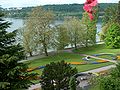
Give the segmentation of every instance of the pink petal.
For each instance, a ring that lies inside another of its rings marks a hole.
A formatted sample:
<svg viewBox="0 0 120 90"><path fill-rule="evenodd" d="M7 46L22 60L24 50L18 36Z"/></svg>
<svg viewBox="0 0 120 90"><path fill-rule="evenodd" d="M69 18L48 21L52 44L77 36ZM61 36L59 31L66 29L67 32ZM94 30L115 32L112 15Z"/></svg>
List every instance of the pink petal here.
<svg viewBox="0 0 120 90"><path fill-rule="evenodd" d="M93 2L88 5L92 6L96 6L98 4L97 0L94 0Z"/></svg>
<svg viewBox="0 0 120 90"><path fill-rule="evenodd" d="M84 5L83 9L88 12L91 12L92 11L92 7L88 5Z"/></svg>
<svg viewBox="0 0 120 90"><path fill-rule="evenodd" d="M90 20L93 20L94 18L92 14L93 13L88 13Z"/></svg>

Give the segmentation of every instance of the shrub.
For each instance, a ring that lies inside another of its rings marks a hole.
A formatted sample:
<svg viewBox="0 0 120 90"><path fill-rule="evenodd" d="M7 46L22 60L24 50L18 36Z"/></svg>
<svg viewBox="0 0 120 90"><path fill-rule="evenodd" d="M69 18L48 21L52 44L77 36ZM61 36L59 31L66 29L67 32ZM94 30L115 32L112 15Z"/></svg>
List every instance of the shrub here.
<svg viewBox="0 0 120 90"><path fill-rule="evenodd" d="M42 77L41 81L40 82L42 86L42 89L45 90L58 90L62 89L66 90L64 89L68 90L69 86L70 77L77 73L77 69L75 68L73 68L69 65L71 64L68 64L63 61L55 63L53 62L51 63L46 65L44 69L41 77Z"/></svg>
<svg viewBox="0 0 120 90"><path fill-rule="evenodd" d="M113 23L108 29L105 40L105 42L108 48L120 48L120 25L116 23Z"/></svg>
<svg viewBox="0 0 120 90"><path fill-rule="evenodd" d="M75 77L71 77L70 82L69 81L70 90L76 90L76 78Z"/></svg>

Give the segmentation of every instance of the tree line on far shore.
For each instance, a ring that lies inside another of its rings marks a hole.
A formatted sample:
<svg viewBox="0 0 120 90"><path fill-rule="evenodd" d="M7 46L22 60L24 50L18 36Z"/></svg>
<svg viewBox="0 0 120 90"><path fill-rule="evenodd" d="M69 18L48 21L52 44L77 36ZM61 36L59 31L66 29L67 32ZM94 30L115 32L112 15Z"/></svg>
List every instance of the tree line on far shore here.
<svg viewBox="0 0 120 90"><path fill-rule="evenodd" d="M56 19L62 19L63 21L64 17L69 16L75 16L79 18L82 18L83 8L83 4L60 4L56 5L46 5L42 6L45 10L49 10L53 11L56 17ZM30 12L31 12L33 8L36 8L34 7L22 7L21 9L17 8L19 9L15 8L9 8L9 10L8 10L1 8L0 9L1 9L6 13L6 17L15 18L23 18L28 17ZM116 6L117 3L99 3L98 8L99 6L99 15L102 16L103 16L106 8L110 6Z"/></svg>

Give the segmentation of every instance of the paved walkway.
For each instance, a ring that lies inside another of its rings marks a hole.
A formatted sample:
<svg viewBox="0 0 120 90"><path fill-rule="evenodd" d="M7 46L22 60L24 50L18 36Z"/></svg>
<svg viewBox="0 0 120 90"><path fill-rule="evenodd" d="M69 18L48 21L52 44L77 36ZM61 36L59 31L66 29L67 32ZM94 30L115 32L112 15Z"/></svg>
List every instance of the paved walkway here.
<svg viewBox="0 0 120 90"><path fill-rule="evenodd" d="M48 57L44 54L38 54L40 55L35 55L31 57L27 57L27 59L19 61L20 62L24 62L34 60L46 57ZM59 53L55 51L52 51L47 53L49 53L49 55L52 55L50 56L57 54L55 53Z"/></svg>
<svg viewBox="0 0 120 90"><path fill-rule="evenodd" d="M117 63L117 61L113 60L112 60L101 58L94 56L83 54L79 54L82 56L86 56L97 59L101 60L105 60L110 62Z"/></svg>
<svg viewBox="0 0 120 90"><path fill-rule="evenodd" d="M111 65L107 66L95 69L83 72L85 73L89 73L90 72L94 73L98 73L102 71L111 69L112 68L117 67L114 65Z"/></svg>
<svg viewBox="0 0 120 90"><path fill-rule="evenodd" d="M41 87L40 83L33 85L30 86L28 90L42 90L40 89Z"/></svg>
<svg viewBox="0 0 120 90"><path fill-rule="evenodd" d="M33 60L46 57L45 55L38 55L30 57L29 56L26 60L22 60L18 62L24 62Z"/></svg>

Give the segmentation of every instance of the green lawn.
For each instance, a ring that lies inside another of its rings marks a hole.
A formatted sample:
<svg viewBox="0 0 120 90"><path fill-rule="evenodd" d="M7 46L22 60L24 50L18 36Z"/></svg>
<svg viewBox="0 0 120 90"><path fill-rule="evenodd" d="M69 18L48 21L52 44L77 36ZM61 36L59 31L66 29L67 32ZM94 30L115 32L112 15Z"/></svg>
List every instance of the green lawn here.
<svg viewBox="0 0 120 90"><path fill-rule="evenodd" d="M27 63L31 63L29 65L30 68L38 67L36 66L42 66L50 63L51 62L57 62L63 60L65 60L67 62L80 62L85 60L82 60L83 56L81 56L78 54L63 52L64 53L60 53L53 56L49 56L44 58L28 61ZM77 50L75 50L73 51L81 54L89 54L89 55L101 53L112 53L116 54L120 53L120 49L105 49L107 48L103 45L96 45L94 46L85 48L81 48ZM108 62L107 63L95 64L79 65L72 65L72 66L77 68L79 72L85 71L101 67L106 66L111 64L113 63ZM41 74L41 71L43 70L37 70L33 72L37 72L37 73ZM95 61L95 59L92 59L90 60Z"/></svg>
<svg viewBox="0 0 120 90"><path fill-rule="evenodd" d="M113 60L113 58L117 57L115 56L106 55L102 55L97 57L104 58L108 59Z"/></svg>
<svg viewBox="0 0 120 90"><path fill-rule="evenodd" d="M81 48L77 50L75 50L73 51L81 53L86 54L91 54L89 55L102 53L107 53L120 54L120 49L108 49L104 44L100 44L98 45L97 45L89 47Z"/></svg>

